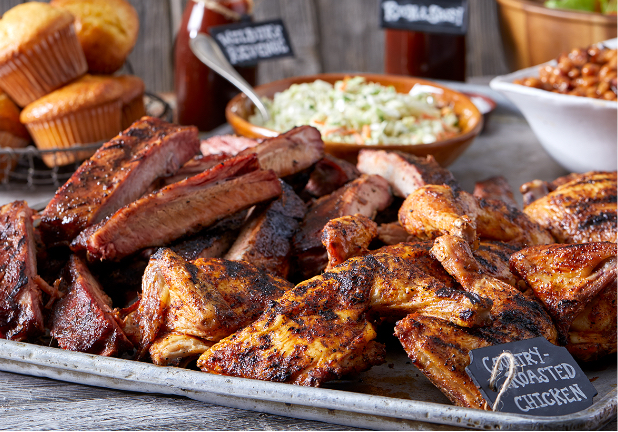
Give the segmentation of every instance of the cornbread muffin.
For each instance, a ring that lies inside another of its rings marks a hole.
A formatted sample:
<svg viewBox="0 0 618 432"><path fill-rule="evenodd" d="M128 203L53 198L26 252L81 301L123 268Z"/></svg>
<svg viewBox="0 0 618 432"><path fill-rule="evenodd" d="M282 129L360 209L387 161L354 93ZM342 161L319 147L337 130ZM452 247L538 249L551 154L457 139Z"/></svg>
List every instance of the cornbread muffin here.
<svg viewBox="0 0 618 432"><path fill-rule="evenodd" d="M84 74L88 70L83 51L75 33L74 18L70 12L53 7L45 3L27 2L16 6L5 13L0 21L0 87L20 106L24 106Z"/></svg>
<svg viewBox="0 0 618 432"><path fill-rule="evenodd" d="M143 96L144 96L145 87L144 83L139 77L131 75L123 75L121 76L111 77L122 86L123 92L121 97L122 103L122 130L126 129L135 121L146 115L146 113Z"/></svg>
<svg viewBox="0 0 618 432"><path fill-rule="evenodd" d="M76 145L88 144L110 139L121 131L122 86L112 79L108 77L86 75L78 80L41 98L25 107L20 116L21 122L26 125L36 145L40 150L72 147ZM87 158L93 154L95 150L74 152L54 152L42 155L44 162L50 167L67 164Z"/></svg>
<svg viewBox="0 0 618 432"><path fill-rule="evenodd" d="M76 17L75 25L77 34L86 57L89 72L93 73L110 74L121 68L136 42L139 28L139 20L136 10L125 0L52 0L50 4L69 11Z"/></svg>
<svg viewBox="0 0 618 432"><path fill-rule="evenodd" d="M23 148L29 143L30 137L26 129L21 123L19 119L20 111L16 105L5 93L0 91L0 147L5 148ZM17 161L17 157L2 154L0 157L0 180L4 179L8 171L13 169Z"/></svg>

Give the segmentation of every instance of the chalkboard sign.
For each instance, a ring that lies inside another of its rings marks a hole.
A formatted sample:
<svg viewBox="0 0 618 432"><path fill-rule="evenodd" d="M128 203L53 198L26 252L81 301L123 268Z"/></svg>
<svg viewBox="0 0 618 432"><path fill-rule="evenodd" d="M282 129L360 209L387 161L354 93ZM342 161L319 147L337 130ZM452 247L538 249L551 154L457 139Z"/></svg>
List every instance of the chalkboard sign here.
<svg viewBox="0 0 618 432"><path fill-rule="evenodd" d="M500 374L496 384L497 392L489 389L489 381L493 368L502 352L507 351L513 354L516 360L516 372L510 386L499 402L498 411L541 416L557 416L578 412L591 406L597 391L566 348L553 345L547 339L541 337L492 346L470 351L471 364L465 369L492 408L499 391L506 381L509 365L504 357L499 366Z"/></svg>
<svg viewBox="0 0 618 432"><path fill-rule="evenodd" d="M434 33L461 35L467 33L468 21L468 0L381 0L380 7L380 19L381 27L395 29Z"/></svg>
<svg viewBox="0 0 618 432"><path fill-rule="evenodd" d="M293 56L293 52L288 34L282 20L277 20L258 22L245 22L213 27L209 29L210 34L219 46L230 63L235 66L246 66L255 65L258 61Z"/></svg>

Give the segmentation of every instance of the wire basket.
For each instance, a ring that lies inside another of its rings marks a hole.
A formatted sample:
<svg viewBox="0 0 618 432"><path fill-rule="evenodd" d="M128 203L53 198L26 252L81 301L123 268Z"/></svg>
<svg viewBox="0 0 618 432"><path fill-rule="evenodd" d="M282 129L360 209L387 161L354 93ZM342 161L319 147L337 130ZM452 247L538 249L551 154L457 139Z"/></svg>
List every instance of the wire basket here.
<svg viewBox="0 0 618 432"><path fill-rule="evenodd" d="M59 149L49 149L41 150L32 145L22 149L0 148L0 190L17 190L56 189L66 182L81 164L82 159L68 165L48 168L42 160L42 155L52 155L60 160L64 157L78 155L92 155L105 141ZM159 97L149 92L145 92L144 101L147 115L160 118L166 121L172 121L172 107Z"/></svg>

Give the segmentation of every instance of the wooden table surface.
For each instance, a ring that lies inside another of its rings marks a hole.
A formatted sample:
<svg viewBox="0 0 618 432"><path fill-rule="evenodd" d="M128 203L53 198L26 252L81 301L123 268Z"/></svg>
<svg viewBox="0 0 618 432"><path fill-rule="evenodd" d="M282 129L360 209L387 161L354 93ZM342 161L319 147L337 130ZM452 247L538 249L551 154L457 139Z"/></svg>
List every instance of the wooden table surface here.
<svg viewBox="0 0 618 432"><path fill-rule="evenodd" d="M350 427L313 421L308 421L206 404L181 397L136 393L92 387L4 372L0 372L0 429L7 430L93 430L179 430L352 430ZM497 175L504 175L515 190L524 182L534 179L551 180L566 173L543 150L524 119L502 98L484 86L468 86L466 90L487 93L499 102L498 109L494 112L484 133L478 137L474 143L450 168L465 189L471 191L476 181ZM50 198L51 192L0 191L0 204L17 199L26 199L33 205ZM616 430L616 420L605 426L602 430Z"/></svg>

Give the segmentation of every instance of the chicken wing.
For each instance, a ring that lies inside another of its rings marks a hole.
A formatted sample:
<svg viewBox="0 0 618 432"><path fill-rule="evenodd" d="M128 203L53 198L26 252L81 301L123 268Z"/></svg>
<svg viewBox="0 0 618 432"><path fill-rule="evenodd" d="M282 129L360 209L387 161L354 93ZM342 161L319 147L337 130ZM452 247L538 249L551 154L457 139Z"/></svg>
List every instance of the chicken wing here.
<svg viewBox="0 0 618 432"><path fill-rule="evenodd" d="M554 243L551 235L519 210L501 201L478 199L465 191L455 190L445 185L427 185L416 190L407 197L399 212L399 221L409 234L419 237L432 239L440 235L447 234L458 236L473 245L478 238L501 241L523 246L528 245L545 244Z"/></svg>
<svg viewBox="0 0 618 432"><path fill-rule="evenodd" d="M492 325L495 330L502 332L516 340L542 336L554 344L557 339L557 331L550 317L539 302L534 299L527 298L514 287L485 273L473 256L469 245L462 239L455 236L445 235L436 239L431 250L432 255L439 260L448 273L456 279L466 291L481 296L489 298L494 302L491 311Z"/></svg>

